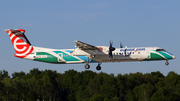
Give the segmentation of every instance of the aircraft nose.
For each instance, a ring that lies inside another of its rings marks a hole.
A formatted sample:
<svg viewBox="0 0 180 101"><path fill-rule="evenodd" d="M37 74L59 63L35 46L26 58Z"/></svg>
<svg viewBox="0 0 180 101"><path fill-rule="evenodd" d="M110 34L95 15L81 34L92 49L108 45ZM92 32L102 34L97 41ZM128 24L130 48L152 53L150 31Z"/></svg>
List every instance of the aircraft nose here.
<svg viewBox="0 0 180 101"><path fill-rule="evenodd" d="M173 57L172 55L173 59L177 58L173 55Z"/></svg>

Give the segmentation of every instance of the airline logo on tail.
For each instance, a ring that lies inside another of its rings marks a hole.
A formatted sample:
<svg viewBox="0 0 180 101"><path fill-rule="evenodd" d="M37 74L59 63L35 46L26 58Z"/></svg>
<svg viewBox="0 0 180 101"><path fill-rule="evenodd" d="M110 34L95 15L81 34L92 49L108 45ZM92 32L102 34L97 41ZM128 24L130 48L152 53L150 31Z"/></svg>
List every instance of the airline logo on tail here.
<svg viewBox="0 0 180 101"><path fill-rule="evenodd" d="M32 53L33 49L34 50L30 43L24 34L25 30L21 29L11 30L12 29L8 29L5 31L9 34L10 40L11 40L16 53L15 56L20 58L24 58L25 57L30 53Z"/></svg>

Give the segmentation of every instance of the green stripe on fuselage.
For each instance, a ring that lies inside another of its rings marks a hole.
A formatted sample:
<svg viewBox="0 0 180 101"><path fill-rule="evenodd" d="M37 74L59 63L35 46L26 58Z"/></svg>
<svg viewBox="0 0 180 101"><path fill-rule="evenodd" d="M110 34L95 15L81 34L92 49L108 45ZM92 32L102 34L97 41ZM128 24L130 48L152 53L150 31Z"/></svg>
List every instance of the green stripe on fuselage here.
<svg viewBox="0 0 180 101"><path fill-rule="evenodd" d="M143 61L150 60L165 60L163 57L155 53L150 53L151 57L152 58L147 58Z"/></svg>
<svg viewBox="0 0 180 101"><path fill-rule="evenodd" d="M44 52L36 52L36 57L38 58L34 58L34 60L39 61L53 63L58 63L58 61L57 57L54 56L48 53ZM44 58L40 58L42 57L39 58L38 56L42 56L43 55L48 57ZM62 62L61 61L61 63L62 63Z"/></svg>
<svg viewBox="0 0 180 101"><path fill-rule="evenodd" d="M156 60L163 60L164 58L158 54L154 53L151 53L151 59Z"/></svg>
<svg viewBox="0 0 180 101"><path fill-rule="evenodd" d="M172 56L169 55L163 52L157 52L159 53L165 57L165 58L169 59L173 59Z"/></svg>
<svg viewBox="0 0 180 101"><path fill-rule="evenodd" d="M66 62L71 61L81 61L71 55L63 52L61 51L54 51L55 53L60 55ZM62 57L61 55L62 53Z"/></svg>

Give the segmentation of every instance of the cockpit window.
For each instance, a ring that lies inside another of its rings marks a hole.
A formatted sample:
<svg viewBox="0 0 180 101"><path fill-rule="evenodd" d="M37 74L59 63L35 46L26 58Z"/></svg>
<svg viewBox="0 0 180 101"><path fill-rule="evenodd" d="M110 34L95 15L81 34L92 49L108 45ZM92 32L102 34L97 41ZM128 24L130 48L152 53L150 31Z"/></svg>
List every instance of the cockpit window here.
<svg viewBox="0 0 180 101"><path fill-rule="evenodd" d="M156 51L164 51L165 52L167 50L161 49L156 49Z"/></svg>

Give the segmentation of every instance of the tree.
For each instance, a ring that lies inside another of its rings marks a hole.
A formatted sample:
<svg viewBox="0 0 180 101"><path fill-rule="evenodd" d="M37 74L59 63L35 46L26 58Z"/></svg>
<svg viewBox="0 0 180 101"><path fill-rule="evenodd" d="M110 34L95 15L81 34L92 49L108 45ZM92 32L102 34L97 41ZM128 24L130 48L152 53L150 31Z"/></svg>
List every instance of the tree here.
<svg viewBox="0 0 180 101"><path fill-rule="evenodd" d="M12 80L12 84L15 91L13 95L13 99L20 100L26 100L27 98L27 96L26 96L28 93L28 89L27 82L23 79L19 77L15 77L17 78L11 79Z"/></svg>
<svg viewBox="0 0 180 101"><path fill-rule="evenodd" d="M42 74L41 76L42 71L38 71L40 70L37 68L33 68L35 69L29 71L31 72L27 74L30 74L27 76L33 77L31 76L36 76L34 77L38 79L41 78Z"/></svg>
<svg viewBox="0 0 180 101"><path fill-rule="evenodd" d="M3 98L2 96L3 100L8 101L13 100L13 96L15 93L16 92L13 85L12 81L9 77L5 77L2 81L2 82L4 85Z"/></svg>
<svg viewBox="0 0 180 101"><path fill-rule="evenodd" d="M41 85L42 85L42 83L41 79L36 77L37 76L39 75L34 75L36 76L32 76L31 78L26 79L28 86L29 89L28 94L28 98L32 100L41 99L42 99L42 89L43 89Z"/></svg>
<svg viewBox="0 0 180 101"><path fill-rule="evenodd" d="M180 99L180 88L179 90L180 84L180 76L174 72L169 72L167 76L160 80L156 85L156 89L157 89L155 93L152 95L151 99L154 100L170 101L176 101L180 100L179 97Z"/></svg>
<svg viewBox="0 0 180 101"><path fill-rule="evenodd" d="M103 97L104 95L104 98L109 99L111 99L116 96L114 95L117 95L116 84L116 80L114 76L115 75L109 75L105 73L103 73L103 83L100 88L100 95L101 93Z"/></svg>
<svg viewBox="0 0 180 101"><path fill-rule="evenodd" d="M89 100L91 96L89 96L86 92L86 90L85 90L87 86L92 79L94 79L94 78L97 74L94 72L87 70L85 71L83 71L79 74L81 74L81 85L79 85L76 93L76 100L79 101L89 101Z"/></svg>
<svg viewBox="0 0 180 101"><path fill-rule="evenodd" d="M79 72L72 70L68 70L70 71L65 71L65 73L63 77L62 85L64 90L68 91L68 98L70 101L74 100L73 101L75 100L75 92L77 91L78 87L80 84L82 78L80 74L81 73L77 73Z"/></svg>
<svg viewBox="0 0 180 101"><path fill-rule="evenodd" d="M54 82L54 79L51 79L54 77L51 77L46 74L45 73L40 81L42 82L41 89L42 87L41 92L43 94L41 94L43 98L43 100L48 100L49 98L49 96L55 97L55 95L54 95L56 92L57 87L56 86Z"/></svg>
<svg viewBox="0 0 180 101"><path fill-rule="evenodd" d="M144 83L145 83L144 77L142 73L136 72L138 73L133 73L135 74L131 73L126 77L128 77L127 80L126 84L129 89L134 89L134 87L138 86Z"/></svg>
<svg viewBox="0 0 180 101"><path fill-rule="evenodd" d="M132 89L130 89L126 90L126 92L125 101L137 101L137 100L134 93Z"/></svg>
<svg viewBox="0 0 180 101"><path fill-rule="evenodd" d="M57 84L56 89L56 94L55 92L56 96L56 100L59 101L68 101L68 91L67 90L63 88L63 78L64 74L57 73L57 76L55 78Z"/></svg>
<svg viewBox="0 0 180 101"><path fill-rule="evenodd" d="M139 86L135 87L133 91L134 91L136 98L137 99L139 100L137 101L151 101L151 97L154 92L154 86L149 83L147 84L143 83L145 84L143 84Z"/></svg>
<svg viewBox="0 0 180 101"><path fill-rule="evenodd" d="M21 71L22 72L17 73L19 72L12 73L12 78L20 77L20 78L26 75L25 72Z"/></svg>
<svg viewBox="0 0 180 101"><path fill-rule="evenodd" d="M78 72L74 70L68 70L63 74L55 72L57 71L47 70L41 71L36 68L31 70L27 74L23 72L15 72L12 74L12 78L9 77L8 72L4 70L0 72L0 100L8 101L13 100L33 101L38 99L43 100L47 100L55 98L55 100L60 101L138 101L180 101L180 75L174 72L170 71L166 77L158 71L144 74L137 72L138 73L133 73L122 75L118 74L115 78L113 74L109 74L101 72L97 74L97 73L90 71L86 71Z"/></svg>
<svg viewBox="0 0 180 101"><path fill-rule="evenodd" d="M128 88L126 83L127 79L127 75L124 75L118 74L116 78L116 88L117 92L116 90L116 96L119 97L120 101L124 101L125 99L126 92L127 88Z"/></svg>
<svg viewBox="0 0 180 101"><path fill-rule="evenodd" d="M94 94L96 95L93 95L89 101L104 101L104 99L103 95L99 94Z"/></svg>
<svg viewBox="0 0 180 101"><path fill-rule="evenodd" d="M0 80L2 80L7 77L9 78L9 76L8 71L4 70L2 71L0 71Z"/></svg>

